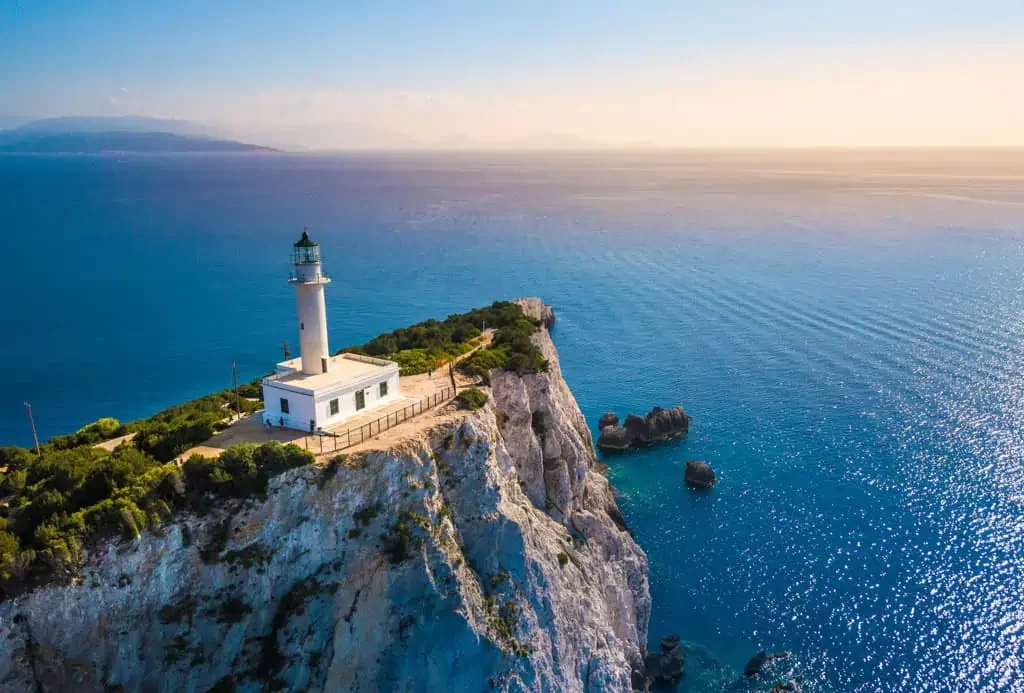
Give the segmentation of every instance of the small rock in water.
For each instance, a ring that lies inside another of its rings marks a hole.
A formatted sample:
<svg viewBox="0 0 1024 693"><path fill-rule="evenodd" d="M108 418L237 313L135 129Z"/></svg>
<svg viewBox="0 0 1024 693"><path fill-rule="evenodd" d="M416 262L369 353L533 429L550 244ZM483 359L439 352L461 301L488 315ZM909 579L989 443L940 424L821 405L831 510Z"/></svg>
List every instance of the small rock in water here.
<svg viewBox="0 0 1024 693"><path fill-rule="evenodd" d="M746 664L743 671L743 676L748 678L756 676L760 674L764 666L770 661L778 659L785 659L789 657L789 651L784 651L770 655L763 650L752 657Z"/></svg>
<svg viewBox="0 0 1024 693"><path fill-rule="evenodd" d="M609 426L618 426L619 422L618 416L613 412L605 412L600 418L598 424L599 429L603 430L605 428Z"/></svg>
<svg viewBox="0 0 1024 693"><path fill-rule="evenodd" d="M744 677L753 677L758 675L761 671L764 665L768 660L768 655L764 650L756 654L748 660L744 667L743 674Z"/></svg>
<svg viewBox="0 0 1024 693"><path fill-rule="evenodd" d="M802 685L803 679L800 675L788 681L777 683L770 689L770 693L800 693L803 689Z"/></svg>
<svg viewBox="0 0 1024 693"><path fill-rule="evenodd" d="M716 483L716 475L710 466L706 461L698 460L690 460L686 462L685 481L688 485L703 489L710 488Z"/></svg>
<svg viewBox="0 0 1024 693"><path fill-rule="evenodd" d="M675 686L682 680L685 660L684 650L680 645L680 639L678 635L670 635L663 638L660 643L660 648L657 653L649 654L645 661L645 675L646 681L655 684L664 684Z"/></svg>

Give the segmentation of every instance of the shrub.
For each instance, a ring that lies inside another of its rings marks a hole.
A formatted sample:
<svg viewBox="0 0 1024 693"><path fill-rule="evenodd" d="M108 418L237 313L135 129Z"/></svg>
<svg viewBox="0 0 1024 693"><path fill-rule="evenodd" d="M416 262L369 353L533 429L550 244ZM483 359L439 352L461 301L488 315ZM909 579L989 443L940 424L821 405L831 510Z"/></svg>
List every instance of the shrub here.
<svg viewBox="0 0 1024 693"><path fill-rule="evenodd" d="M194 454L181 468L172 463L164 464L132 446L120 446L111 453L88 445L67 449L44 447L41 457L14 448L0 449L1 458L13 465L3 479L3 491L15 512L0 524L0 600L51 579L68 579L77 573L86 543L111 535L134 539L148 528L169 520L176 511L189 507L203 511L219 498L236 498L265 492L269 479L282 471L314 462L312 454L296 446L272 442L257 446L244 444L227 449L219 459L209 459Z"/></svg>
<svg viewBox="0 0 1024 693"><path fill-rule="evenodd" d="M262 379L258 379L253 381L239 385L237 391L239 396L251 399L256 399L262 401L263 397Z"/></svg>
<svg viewBox="0 0 1024 693"><path fill-rule="evenodd" d="M248 413L257 409L260 405L245 399L238 400L232 391L223 391L163 410L146 420L129 424L126 429L137 434L132 441L137 448L163 462L169 462L189 448L207 440L226 426L228 417L234 412Z"/></svg>
<svg viewBox="0 0 1024 693"><path fill-rule="evenodd" d="M62 450L87 445L91 445L123 435L128 431L116 418L104 417L79 429L75 434L52 437L45 445L56 450Z"/></svg>
<svg viewBox="0 0 1024 693"><path fill-rule="evenodd" d="M443 321L429 320L379 336L362 345L348 348L343 351L381 357L396 361L403 375L422 373L469 351L481 333L482 325L495 329L495 345L501 347L510 346L517 338L525 338L527 342L538 327L538 323L524 315L517 304L510 302L495 302L491 306L449 316ZM509 355L516 352L518 348L482 349L467 360L476 362L475 375L485 375L491 368L504 367ZM484 357L478 356L482 352L493 352ZM537 359L531 358L528 363L535 364ZM487 368L485 363L494 363Z"/></svg>
<svg viewBox="0 0 1024 693"><path fill-rule="evenodd" d="M456 396L455 401L459 408L473 411L481 408L488 402L488 397L486 393L477 388L473 387L462 391Z"/></svg>
<svg viewBox="0 0 1024 693"><path fill-rule="evenodd" d="M459 369L471 377L476 376L482 377L487 382L490 371L499 368L503 368L507 359L507 352L503 349L497 348L485 348L479 350L467 358L459 364Z"/></svg>
<svg viewBox="0 0 1024 693"><path fill-rule="evenodd" d="M564 567L568 564L569 558L567 554L563 552L559 552L557 556L558 561L560 566Z"/></svg>
<svg viewBox="0 0 1024 693"><path fill-rule="evenodd" d="M534 433L539 436L543 436L547 431L547 417L542 410L534 410L531 415L531 427Z"/></svg>

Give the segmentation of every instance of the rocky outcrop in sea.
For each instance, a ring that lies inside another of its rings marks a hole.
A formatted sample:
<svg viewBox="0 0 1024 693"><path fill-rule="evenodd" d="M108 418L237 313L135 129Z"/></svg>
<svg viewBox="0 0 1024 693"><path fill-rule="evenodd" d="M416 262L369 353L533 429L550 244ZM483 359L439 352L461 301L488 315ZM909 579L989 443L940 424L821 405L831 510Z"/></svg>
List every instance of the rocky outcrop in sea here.
<svg viewBox="0 0 1024 693"><path fill-rule="evenodd" d="M318 691L440 690L629 691L632 671L643 668L651 607L646 557L624 526L610 484L599 473L588 427L560 371L555 348L545 328L532 337L549 363L548 372L520 376L504 370L491 375L490 403L478 411L455 416L388 449L286 472L272 479L266 497L222 506L205 516L186 516L131 541L105 543L91 550L80 583L42 588L0 605L0 691L259 691L271 689ZM536 298L520 302L526 312L550 325L553 316Z"/></svg>
<svg viewBox="0 0 1024 693"><path fill-rule="evenodd" d="M680 405L670 409L655 407L644 417L631 413L627 417L622 425L618 425L618 420L614 413L608 412L602 416L599 425L601 433L596 444L602 449L616 451L624 450L636 447L643 447L683 437L688 433L690 417Z"/></svg>
<svg viewBox="0 0 1024 693"><path fill-rule="evenodd" d="M702 460L688 460L686 464L684 476L685 483L696 488L706 489L712 487L716 482L716 476L713 470L707 462Z"/></svg>

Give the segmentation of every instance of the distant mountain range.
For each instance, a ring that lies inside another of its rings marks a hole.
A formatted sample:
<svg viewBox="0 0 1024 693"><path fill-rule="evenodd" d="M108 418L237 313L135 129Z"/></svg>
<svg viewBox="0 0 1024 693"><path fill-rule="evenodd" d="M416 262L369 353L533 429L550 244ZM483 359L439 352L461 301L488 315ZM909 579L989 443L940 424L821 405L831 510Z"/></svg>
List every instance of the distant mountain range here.
<svg viewBox="0 0 1024 693"><path fill-rule="evenodd" d="M185 121L136 117L61 117L27 122L7 130L0 130L0 152L39 153L159 152L166 153L189 152L270 152L278 150L267 147L214 137L206 130L197 124Z"/></svg>

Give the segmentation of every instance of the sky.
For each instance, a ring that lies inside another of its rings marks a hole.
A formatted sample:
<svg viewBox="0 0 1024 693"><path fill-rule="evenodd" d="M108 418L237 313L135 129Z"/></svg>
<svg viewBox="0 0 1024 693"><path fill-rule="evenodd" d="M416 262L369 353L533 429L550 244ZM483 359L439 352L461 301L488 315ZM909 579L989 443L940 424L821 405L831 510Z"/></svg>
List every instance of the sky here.
<svg viewBox="0 0 1024 693"><path fill-rule="evenodd" d="M564 146L761 147L852 146L1024 146L1024 2L1017 0L724 0L693 2L615 1L418 2L234 1L0 0L0 121L66 115L136 115L187 119L204 123L213 132L270 144L307 148L390 148Z"/></svg>

